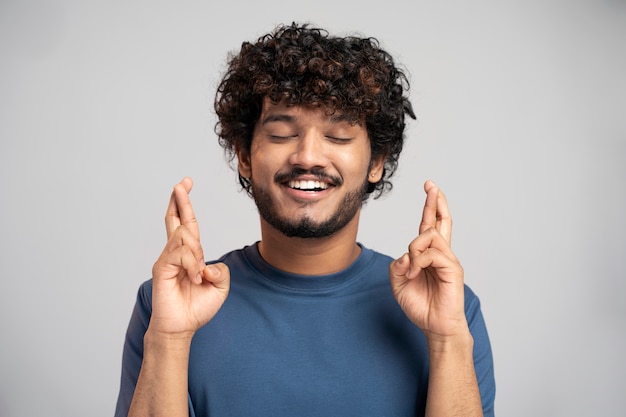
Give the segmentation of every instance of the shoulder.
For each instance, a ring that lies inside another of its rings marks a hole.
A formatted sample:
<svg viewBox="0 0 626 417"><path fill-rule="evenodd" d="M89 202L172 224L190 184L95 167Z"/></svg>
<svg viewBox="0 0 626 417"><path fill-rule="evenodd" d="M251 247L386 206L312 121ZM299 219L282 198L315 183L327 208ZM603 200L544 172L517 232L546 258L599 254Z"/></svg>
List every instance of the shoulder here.
<svg viewBox="0 0 626 417"><path fill-rule="evenodd" d="M476 293L472 289L471 287L464 283L464 299L466 315L469 318L477 316L482 315L481 310L481 305L480 300Z"/></svg>
<svg viewBox="0 0 626 417"><path fill-rule="evenodd" d="M137 306L146 310L150 312L152 303L152 293L153 281L154 280L150 279L143 282L139 287L137 294L136 304Z"/></svg>
<svg viewBox="0 0 626 417"><path fill-rule="evenodd" d="M362 244L358 244L362 248L361 258L365 258L370 264L376 267L388 268L390 264L394 259L388 255L369 248Z"/></svg>
<svg viewBox="0 0 626 417"><path fill-rule="evenodd" d="M248 245L244 246L241 248L232 250L227 252L217 259L207 262L207 264L222 262L232 268L237 265L242 263L246 263L249 258L255 256L258 252L257 248L258 242Z"/></svg>

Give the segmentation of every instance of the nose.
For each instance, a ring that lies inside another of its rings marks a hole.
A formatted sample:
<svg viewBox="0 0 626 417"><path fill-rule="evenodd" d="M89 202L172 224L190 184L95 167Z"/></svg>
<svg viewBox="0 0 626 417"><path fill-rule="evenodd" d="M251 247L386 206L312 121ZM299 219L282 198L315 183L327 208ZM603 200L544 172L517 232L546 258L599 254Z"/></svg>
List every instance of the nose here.
<svg viewBox="0 0 626 417"><path fill-rule="evenodd" d="M328 163L327 153L324 144L324 137L320 133L313 131L307 131L306 133L300 136L296 142L296 146L290 156L289 161L291 165L300 167L306 169L317 167L326 167Z"/></svg>

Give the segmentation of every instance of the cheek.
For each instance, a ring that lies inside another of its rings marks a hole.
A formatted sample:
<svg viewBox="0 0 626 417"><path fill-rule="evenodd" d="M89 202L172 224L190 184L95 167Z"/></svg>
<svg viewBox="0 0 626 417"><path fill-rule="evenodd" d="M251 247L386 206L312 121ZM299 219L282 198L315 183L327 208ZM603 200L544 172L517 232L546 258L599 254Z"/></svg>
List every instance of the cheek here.
<svg viewBox="0 0 626 417"><path fill-rule="evenodd" d="M251 150L251 174L258 179L263 178L272 178L281 166L280 161L276 152L268 152L264 148L259 147Z"/></svg>
<svg viewBox="0 0 626 417"><path fill-rule="evenodd" d="M369 169L370 159L370 153L369 148L365 149L361 149L340 153L336 155L336 163L338 167L344 167L345 172L353 176L358 176L359 178L367 175Z"/></svg>

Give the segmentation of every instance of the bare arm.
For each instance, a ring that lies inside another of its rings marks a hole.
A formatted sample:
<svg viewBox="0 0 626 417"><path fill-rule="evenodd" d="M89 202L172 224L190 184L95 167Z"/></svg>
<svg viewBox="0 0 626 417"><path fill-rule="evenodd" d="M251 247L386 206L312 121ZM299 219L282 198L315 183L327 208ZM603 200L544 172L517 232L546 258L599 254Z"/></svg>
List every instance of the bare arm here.
<svg viewBox="0 0 626 417"><path fill-rule="evenodd" d="M426 412L426 416L483 416L482 407L475 371L473 357L473 342L468 330L468 334L435 342L429 340L430 367L429 384Z"/></svg>
<svg viewBox="0 0 626 417"><path fill-rule="evenodd" d="M390 280L395 297L409 319L422 329L427 338L430 358L430 370L426 412L428 417L455 416L483 416L482 407L473 359L473 341L464 312L464 292L463 269L450 247L452 223L445 197L435 184L429 181L424 186L427 196L418 237L409 244L409 251L390 265Z"/></svg>
<svg viewBox="0 0 626 417"><path fill-rule="evenodd" d="M188 378L187 368L191 339L181 338L182 339L170 338L163 335L153 335L149 329L144 338L144 356L141 370L129 412L129 416L188 416L187 394L188 390L187 382Z"/></svg>
<svg viewBox="0 0 626 417"><path fill-rule="evenodd" d="M186 178L174 187L166 215L167 244L153 268L152 316L144 338L144 353L142 365L129 412L129 417L164 416L173 417L188 416L188 364L190 344L195 331L209 321L217 312L227 297L229 286L229 270L224 264L206 266L200 241L198 225L188 195L192 187L191 179Z"/></svg>

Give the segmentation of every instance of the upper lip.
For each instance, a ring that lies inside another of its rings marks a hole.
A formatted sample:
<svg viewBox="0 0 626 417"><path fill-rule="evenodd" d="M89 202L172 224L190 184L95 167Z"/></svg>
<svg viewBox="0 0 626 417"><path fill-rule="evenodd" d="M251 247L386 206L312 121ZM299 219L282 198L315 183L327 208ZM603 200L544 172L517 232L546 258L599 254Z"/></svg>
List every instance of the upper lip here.
<svg viewBox="0 0 626 417"><path fill-rule="evenodd" d="M330 184L335 185L336 180L334 180L331 176L323 174L309 173L304 173L300 174L293 175L285 174L278 176L277 180L280 182L297 181L317 181L324 182Z"/></svg>
<svg viewBox="0 0 626 417"><path fill-rule="evenodd" d="M295 169L290 172L280 173L275 176L275 180L276 182L285 186L292 187L297 184L294 182L319 182L320 188L326 189L333 186L341 185L342 181L340 177L336 177L328 175L320 170L316 172L314 171L305 172L301 169L299 173L297 169Z"/></svg>
<svg viewBox="0 0 626 417"><path fill-rule="evenodd" d="M287 181L287 185L291 188L316 189L327 189L332 184L325 180L322 180L318 178L305 178L299 177L301 178L292 179Z"/></svg>

